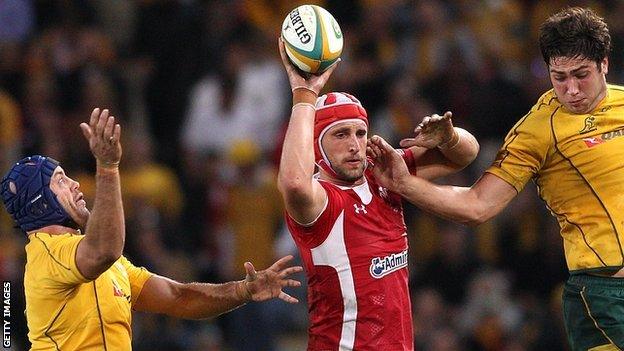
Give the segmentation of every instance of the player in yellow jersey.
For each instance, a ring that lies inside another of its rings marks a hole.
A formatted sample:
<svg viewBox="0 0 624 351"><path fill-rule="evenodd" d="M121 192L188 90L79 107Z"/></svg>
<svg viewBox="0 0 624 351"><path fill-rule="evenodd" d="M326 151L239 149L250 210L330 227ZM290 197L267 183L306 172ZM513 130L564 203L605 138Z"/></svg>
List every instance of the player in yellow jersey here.
<svg viewBox="0 0 624 351"><path fill-rule="evenodd" d="M371 156L375 159L375 171L389 189L397 192L419 207L446 218L468 224L480 224L495 216L511 201L531 178L537 183L539 195L559 222L570 276L563 293L564 318L569 341L573 350L624 350L624 199L621 188L624 183L624 87L607 84L606 80L609 64L608 55L611 48L610 34L606 23L591 10L582 8L568 8L548 18L541 26L539 41L541 51L548 68L552 89L544 94L533 107L509 132L494 163L478 181L470 187L439 186L410 174L401 159L385 141L376 135L369 142ZM418 127L415 138L402 141L404 147L418 142Z"/></svg>
<svg viewBox="0 0 624 351"><path fill-rule="evenodd" d="M95 199L92 211L88 210L77 182L67 176L56 160L38 155L25 158L15 164L1 182L0 193L7 210L28 237L26 248L27 261L24 280L26 299L26 314L32 350L131 350L131 310L161 313L180 318L198 319L211 317L229 311L250 301L262 301L277 297L291 304L298 301L281 290L286 286L298 286L300 282L287 278L290 274L301 271L300 266L288 267L291 256L284 257L265 270L256 272L251 262L244 263L247 275L244 280L222 284L180 283L136 267L122 255L125 237L124 217L118 167L122 152L120 138L121 129L107 110L95 109L92 113L89 123L81 123L81 129L97 162Z"/></svg>

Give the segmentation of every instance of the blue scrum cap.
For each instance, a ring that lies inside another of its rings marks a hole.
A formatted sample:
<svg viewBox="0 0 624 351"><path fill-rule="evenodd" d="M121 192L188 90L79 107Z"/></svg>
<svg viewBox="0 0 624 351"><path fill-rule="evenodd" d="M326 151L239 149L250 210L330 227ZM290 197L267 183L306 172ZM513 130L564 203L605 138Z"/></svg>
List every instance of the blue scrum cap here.
<svg viewBox="0 0 624 351"><path fill-rule="evenodd" d="M77 228L77 225L63 208L50 188L50 181L55 169L59 166L59 162L51 158L35 155L21 160L14 165L1 181L0 192L6 209L22 230L26 232L34 230L50 225L57 224Z"/></svg>

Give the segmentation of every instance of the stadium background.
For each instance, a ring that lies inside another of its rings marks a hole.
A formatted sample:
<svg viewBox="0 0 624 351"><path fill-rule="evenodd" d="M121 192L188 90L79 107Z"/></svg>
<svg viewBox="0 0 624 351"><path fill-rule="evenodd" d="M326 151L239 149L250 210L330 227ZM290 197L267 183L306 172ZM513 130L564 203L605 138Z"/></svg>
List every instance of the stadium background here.
<svg viewBox="0 0 624 351"><path fill-rule="evenodd" d="M126 255L137 264L178 280L215 282L242 278L242 262L249 259L264 269L276 256L297 252L283 226L281 202L274 183L282 137L289 114L290 92L278 57L276 40L283 17L301 1L98 0L70 1L0 0L0 165L3 174L13 161L26 154L39 153L59 158L69 175L78 180L92 205L94 163L78 127L95 106L109 107L123 125L122 185L127 221ZM327 89L351 92L361 99L371 117L372 131L396 142L410 133L423 115L453 110L455 123L473 132L481 143L480 156L466 171L442 181L468 186L489 165L506 132L550 85L537 45L537 27L550 14L567 5L590 6L608 20L614 45L608 81L623 84L624 1L408 0L308 1L326 7L340 23L346 40L343 58ZM560 287L567 274L558 229L530 184L500 216L474 229L439 220L411 206L405 206L411 247L410 266L415 338L418 350L565 350L560 313ZM306 302L293 306L278 301L250 305L211 321L183 321L135 312L133 323L134 350L301 350L305 348ZM2 210L0 217L0 278L12 282L12 349L23 350L27 347L22 290L25 239ZM305 288L290 290L305 302Z"/></svg>

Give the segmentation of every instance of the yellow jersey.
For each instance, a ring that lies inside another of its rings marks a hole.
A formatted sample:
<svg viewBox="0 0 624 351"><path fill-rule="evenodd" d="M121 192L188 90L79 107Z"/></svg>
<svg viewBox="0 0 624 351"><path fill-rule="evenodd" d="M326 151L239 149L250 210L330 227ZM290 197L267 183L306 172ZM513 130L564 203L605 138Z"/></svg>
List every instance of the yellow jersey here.
<svg viewBox="0 0 624 351"><path fill-rule="evenodd" d="M77 246L84 236L70 234L52 235L41 232L30 235L26 248L26 262L24 281L26 301L26 314L29 331L28 336L34 350L131 350L131 308L146 282L152 274L143 268L137 268L122 256L106 271L96 279L91 281L82 276L77 267L75 261Z"/></svg>
<svg viewBox="0 0 624 351"><path fill-rule="evenodd" d="M532 108L509 132L493 164L487 171L508 182L519 192L529 179L533 179L537 186L539 195L559 222L568 268L572 273L591 271L614 271L624 267L624 195L620 192L624 183L624 87L609 84L606 96L590 114L573 114L560 103L552 90L545 93Z"/></svg>

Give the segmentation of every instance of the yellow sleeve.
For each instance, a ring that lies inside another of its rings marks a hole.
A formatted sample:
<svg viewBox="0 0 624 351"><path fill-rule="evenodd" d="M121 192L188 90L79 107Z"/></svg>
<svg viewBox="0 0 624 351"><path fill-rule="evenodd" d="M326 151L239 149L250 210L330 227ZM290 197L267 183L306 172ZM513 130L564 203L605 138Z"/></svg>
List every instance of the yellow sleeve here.
<svg viewBox="0 0 624 351"><path fill-rule="evenodd" d="M33 248L39 254L33 255L33 262L28 262L38 270L45 270L48 274L45 275L53 284L57 284L62 286L73 285L90 281L81 274L76 265L76 254L78 245L84 237L83 235L74 235L70 234L58 235L51 235L44 233L37 233L32 236Z"/></svg>
<svg viewBox="0 0 624 351"><path fill-rule="evenodd" d="M552 112L554 112L553 108L543 102L545 97L542 97L529 113L516 123L506 137L503 145L497 154L496 158L491 167L485 171L495 175L512 185L519 192L522 190L526 183L538 173L545 161L552 144L552 137L550 125L550 119Z"/></svg>
<svg viewBox="0 0 624 351"><path fill-rule="evenodd" d="M137 267L130 262L126 257L122 256L120 259L120 261L126 270L130 284L131 290L131 302L133 306L137 300L146 282L153 274L143 267Z"/></svg>

